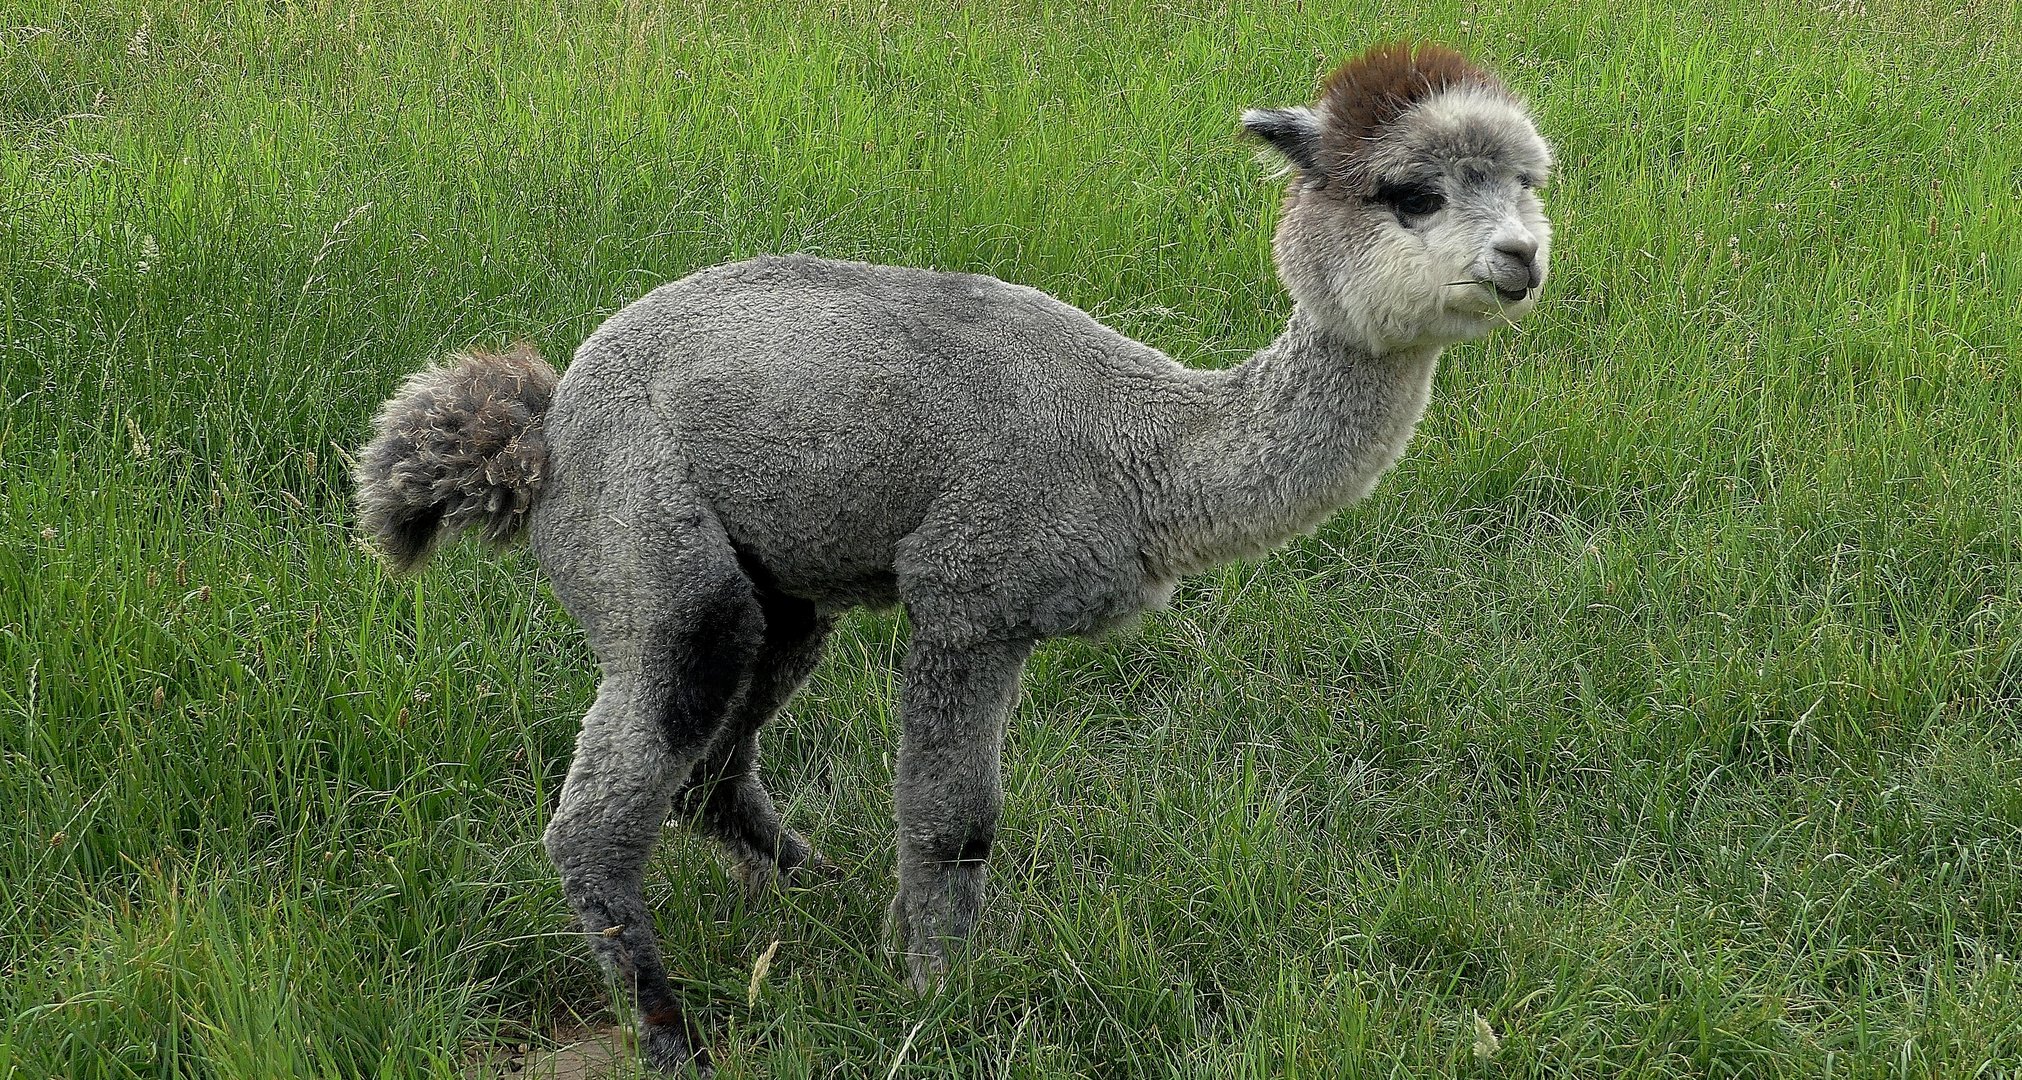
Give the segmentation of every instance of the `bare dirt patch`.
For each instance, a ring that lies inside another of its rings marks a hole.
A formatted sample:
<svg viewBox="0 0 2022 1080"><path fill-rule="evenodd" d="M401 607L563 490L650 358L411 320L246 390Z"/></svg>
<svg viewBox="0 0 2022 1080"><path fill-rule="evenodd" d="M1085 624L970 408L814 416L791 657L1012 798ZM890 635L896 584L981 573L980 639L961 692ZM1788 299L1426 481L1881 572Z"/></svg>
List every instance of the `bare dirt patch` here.
<svg viewBox="0 0 2022 1080"><path fill-rule="evenodd" d="M636 1059L625 1031L619 1027L600 1030L585 1030L561 1037L564 1044L554 1049L502 1048L466 1073L466 1080L609 1080L636 1075Z"/></svg>

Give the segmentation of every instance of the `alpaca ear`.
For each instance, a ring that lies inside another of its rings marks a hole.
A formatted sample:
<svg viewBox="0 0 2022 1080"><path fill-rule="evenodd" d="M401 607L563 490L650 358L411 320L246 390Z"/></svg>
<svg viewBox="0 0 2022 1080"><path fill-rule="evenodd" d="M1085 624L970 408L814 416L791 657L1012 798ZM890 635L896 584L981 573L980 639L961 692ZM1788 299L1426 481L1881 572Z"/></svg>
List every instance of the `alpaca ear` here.
<svg viewBox="0 0 2022 1080"><path fill-rule="evenodd" d="M1265 141L1294 167L1303 173L1318 174L1321 143L1321 129L1319 117L1309 108L1303 106L1277 109L1251 109L1242 114L1242 123L1246 132Z"/></svg>

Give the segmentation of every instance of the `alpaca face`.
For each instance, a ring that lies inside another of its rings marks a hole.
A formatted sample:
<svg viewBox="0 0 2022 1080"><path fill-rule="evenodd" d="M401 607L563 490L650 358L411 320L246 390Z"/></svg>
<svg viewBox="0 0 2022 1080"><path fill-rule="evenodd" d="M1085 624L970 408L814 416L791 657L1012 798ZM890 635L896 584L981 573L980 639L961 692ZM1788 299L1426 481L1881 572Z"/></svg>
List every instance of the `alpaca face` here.
<svg viewBox="0 0 2022 1080"><path fill-rule="evenodd" d="M1295 171L1275 245L1279 271L1295 300L1338 330L1379 353L1471 339L1529 312L1548 271L1550 229L1535 191L1551 169L1550 152L1520 104L1498 82L1447 50L1397 46L1375 49L1338 69L1317 107L1250 112L1244 125L1285 154Z"/></svg>

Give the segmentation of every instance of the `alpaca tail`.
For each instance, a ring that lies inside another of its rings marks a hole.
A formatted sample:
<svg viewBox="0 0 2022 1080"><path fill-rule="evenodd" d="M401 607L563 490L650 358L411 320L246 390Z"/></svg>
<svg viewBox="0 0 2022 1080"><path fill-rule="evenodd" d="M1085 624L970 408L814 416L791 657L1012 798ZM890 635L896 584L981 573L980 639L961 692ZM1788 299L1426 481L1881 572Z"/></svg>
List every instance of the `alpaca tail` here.
<svg viewBox="0 0 2022 1080"><path fill-rule="evenodd" d="M446 535L474 526L485 540L502 545L515 539L523 530L545 479L549 447L543 425L559 376L533 347L521 343L500 354L473 352L455 355L410 377L376 415L374 439L360 451L355 472L361 529L398 573L416 568Z"/></svg>

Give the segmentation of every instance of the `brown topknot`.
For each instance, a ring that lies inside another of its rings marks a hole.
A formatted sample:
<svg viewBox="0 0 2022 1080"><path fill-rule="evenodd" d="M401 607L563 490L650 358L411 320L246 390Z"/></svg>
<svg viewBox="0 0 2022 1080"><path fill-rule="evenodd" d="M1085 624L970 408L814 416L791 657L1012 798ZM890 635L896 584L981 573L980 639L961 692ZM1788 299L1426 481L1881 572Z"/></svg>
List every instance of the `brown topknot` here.
<svg viewBox="0 0 2022 1080"><path fill-rule="evenodd" d="M1471 85L1509 96L1505 84L1452 48L1425 42L1401 41L1378 45L1343 63L1325 80L1316 109L1323 116L1322 145L1326 158L1335 164L1337 171L1352 171L1353 163L1364 154L1366 143L1413 106L1448 89Z"/></svg>

